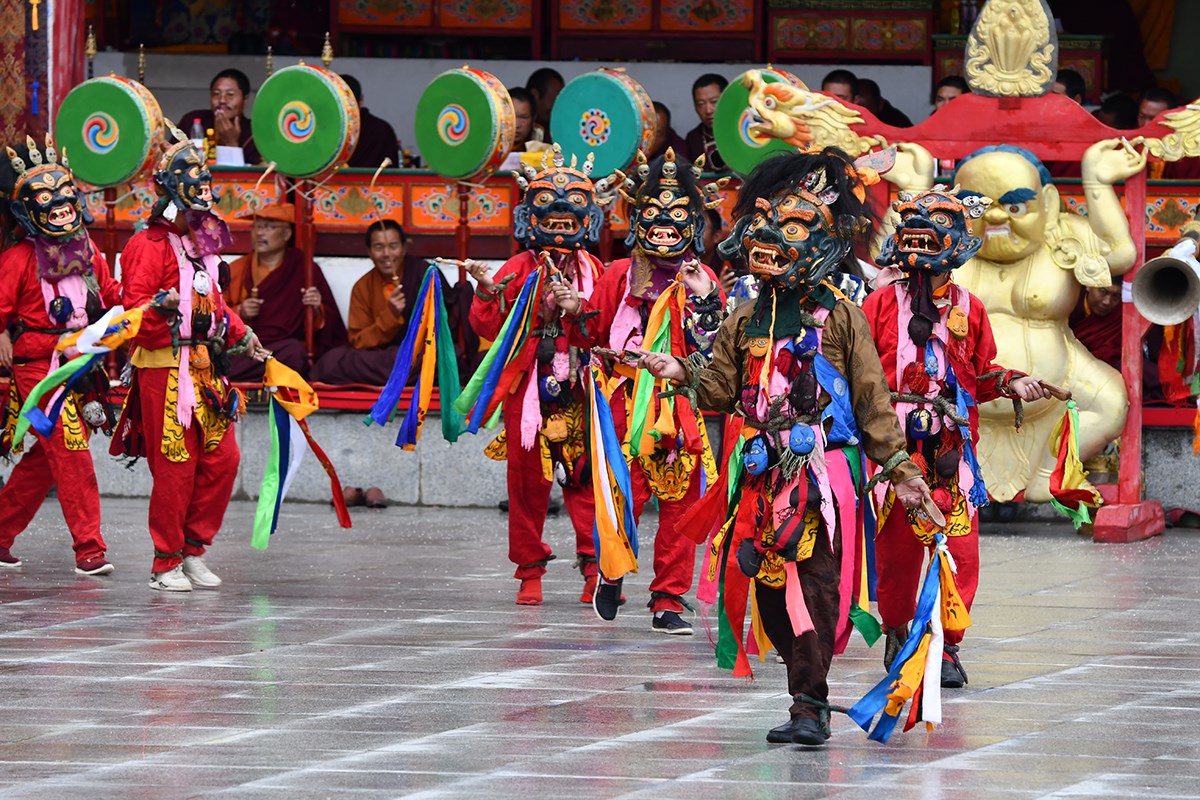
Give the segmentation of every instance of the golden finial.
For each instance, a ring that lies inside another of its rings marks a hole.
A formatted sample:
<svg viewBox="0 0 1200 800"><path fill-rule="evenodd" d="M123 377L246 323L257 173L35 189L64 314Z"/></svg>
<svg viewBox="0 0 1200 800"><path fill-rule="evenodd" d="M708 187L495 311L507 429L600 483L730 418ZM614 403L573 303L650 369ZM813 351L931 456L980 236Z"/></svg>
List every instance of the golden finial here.
<svg viewBox="0 0 1200 800"><path fill-rule="evenodd" d="M273 73L273 47L270 45L267 46L266 63L265 65L266 69L266 76L270 78Z"/></svg>
<svg viewBox="0 0 1200 800"><path fill-rule="evenodd" d="M321 59L326 69L328 69L334 57L334 53L332 47L330 33L326 31L321 54Z"/></svg>
<svg viewBox="0 0 1200 800"><path fill-rule="evenodd" d="M991 0L984 5L968 37L964 63L965 77L973 92L991 96L1039 96L1051 91L1057 69L1057 54L1058 44L1053 15L1044 0Z"/></svg>
<svg viewBox="0 0 1200 800"><path fill-rule="evenodd" d="M144 44L139 44L137 67L138 73L138 82L145 85L145 57Z"/></svg>
<svg viewBox="0 0 1200 800"><path fill-rule="evenodd" d="M97 42L93 25L88 25L85 41L85 54L87 61L87 70L88 78L91 79L94 75L94 58L97 52Z"/></svg>

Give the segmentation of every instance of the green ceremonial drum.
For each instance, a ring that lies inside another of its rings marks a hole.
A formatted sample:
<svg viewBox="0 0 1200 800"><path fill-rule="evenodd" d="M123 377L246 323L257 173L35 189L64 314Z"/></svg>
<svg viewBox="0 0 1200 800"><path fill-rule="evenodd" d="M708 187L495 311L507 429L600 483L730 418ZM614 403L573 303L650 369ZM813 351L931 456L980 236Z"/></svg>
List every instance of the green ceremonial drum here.
<svg viewBox="0 0 1200 800"><path fill-rule="evenodd" d="M161 152L164 121L156 98L141 83L114 75L89 79L72 89L61 105L54 123L58 148L67 154L70 166L77 180L92 187L103 188L120 186L136 180L149 172Z"/></svg>
<svg viewBox="0 0 1200 800"><path fill-rule="evenodd" d="M417 103L414 121L417 146L428 167L440 176L455 180L484 179L497 169L511 150L515 133L515 112L507 89L495 76L480 70L465 67L441 73L427 86Z"/></svg>
<svg viewBox="0 0 1200 800"><path fill-rule="evenodd" d="M651 98L641 85L622 70L605 68L576 77L565 86L555 102L551 117L550 128L552 139L568 157L574 155L581 161L590 153L595 155L594 175L605 176L618 169L626 171L634 162L638 151L647 149L654 135L656 117Z"/></svg>
<svg viewBox="0 0 1200 800"><path fill-rule="evenodd" d="M749 104L750 89L742 84L742 78L748 73L744 73L733 80L722 93L715 110L713 126L717 149L729 168L741 176L746 176L760 163L770 157L782 153L796 153L798 148L775 137L762 137L750 134L749 127L755 115ZM786 82L799 86L803 85L795 75L779 69L767 68L758 70L766 83Z"/></svg>
<svg viewBox="0 0 1200 800"><path fill-rule="evenodd" d="M274 162L278 173L295 178L322 178L344 165L353 152L359 138L360 116L358 105L349 87L337 74L320 67L302 64L279 69L262 84L254 103L251 121L254 142L265 163Z"/></svg>

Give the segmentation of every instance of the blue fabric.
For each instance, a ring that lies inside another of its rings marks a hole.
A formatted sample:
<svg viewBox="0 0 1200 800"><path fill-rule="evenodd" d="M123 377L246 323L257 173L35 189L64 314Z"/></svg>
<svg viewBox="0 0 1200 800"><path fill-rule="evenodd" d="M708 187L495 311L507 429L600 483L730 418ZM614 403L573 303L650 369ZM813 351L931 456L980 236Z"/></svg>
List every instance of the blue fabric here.
<svg viewBox="0 0 1200 800"><path fill-rule="evenodd" d="M284 498L284 484L291 460L291 435L290 422L291 418L286 409L271 396L270 404L272 423L276 429L276 439L278 443L278 490L272 517L270 531L273 536L277 528L279 514Z"/></svg>
<svg viewBox="0 0 1200 800"><path fill-rule="evenodd" d="M973 482L968 494L971 503L978 508L988 505L989 501L979 462L975 453L969 425L959 425L960 433L964 443L963 452L963 458L972 474ZM969 409L977 404L968 392L955 379L954 384L956 391L956 411L965 420L969 419ZM949 366L948 374L952 373Z"/></svg>
<svg viewBox="0 0 1200 800"><path fill-rule="evenodd" d="M908 639L895 658L888 674L848 711L848 715L864 730L870 730L870 724L874 717L885 709L893 685L899 678L903 666L915 653L931 622L933 613L939 613L940 587L940 560L935 551L919 593L917 606ZM887 742L898 720L902 707L896 716L883 714L868 738L883 743ZM934 538L935 546L944 543L945 535L935 534Z"/></svg>
<svg viewBox="0 0 1200 800"><path fill-rule="evenodd" d="M364 424L369 426L373 422L383 427L390 421L395 411L414 365L414 355L417 337L422 326L423 314L427 293L431 284L437 285L436 273L439 269L435 266L430 266L425 273L415 304L414 315L409 321L407 332L395 359L393 369L377 400L364 420Z"/></svg>
<svg viewBox="0 0 1200 800"><path fill-rule="evenodd" d="M589 367L584 370L589 373L586 377L594 382L594 392L593 396L596 406L599 429L598 434L615 481L619 495L623 496L623 525L635 559L639 552L637 525L633 507L633 496L629 466L615 430L610 406L606 401L594 374ZM594 522L593 535L597 556L599 558L600 546L597 528ZM607 480L607 476L593 475L593 480Z"/></svg>
<svg viewBox="0 0 1200 800"><path fill-rule="evenodd" d="M518 341L523 341L528 331L518 330L521 326L513 323L509 328L490 367L468 419L467 430L476 434L485 421L484 417L491 402L501 375L518 346ZM541 277L541 268L532 271L526 280L510 313L510 317L515 323L522 320Z"/></svg>
<svg viewBox="0 0 1200 800"><path fill-rule="evenodd" d="M853 414L849 386L845 378L822 354L818 353L814 358L813 364L818 383L832 399L822 412L822 422L832 416L833 423L827 438L828 445L857 445L859 441L857 426Z"/></svg>
<svg viewBox="0 0 1200 800"><path fill-rule="evenodd" d="M48 414L44 413L35 405L24 413L32 428L43 437L49 437L53 430L55 424L61 415L62 408L73 386L85 375L90 371L102 354L92 354L64 383L61 388L61 392L56 400L48 410Z"/></svg>

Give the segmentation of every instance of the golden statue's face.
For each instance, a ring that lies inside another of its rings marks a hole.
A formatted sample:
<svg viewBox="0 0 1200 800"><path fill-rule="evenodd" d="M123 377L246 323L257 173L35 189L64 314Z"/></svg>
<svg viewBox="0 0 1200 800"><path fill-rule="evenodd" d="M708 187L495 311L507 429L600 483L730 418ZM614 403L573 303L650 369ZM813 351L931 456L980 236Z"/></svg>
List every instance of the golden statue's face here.
<svg viewBox="0 0 1200 800"><path fill-rule="evenodd" d="M1045 218L1041 180L1035 167L1023 157L1014 153L996 152L977 156L961 167L956 179L962 189L992 198L992 204L982 217L971 222L971 232L984 240L978 256L989 261L1007 263L1024 258L1045 244Z"/></svg>

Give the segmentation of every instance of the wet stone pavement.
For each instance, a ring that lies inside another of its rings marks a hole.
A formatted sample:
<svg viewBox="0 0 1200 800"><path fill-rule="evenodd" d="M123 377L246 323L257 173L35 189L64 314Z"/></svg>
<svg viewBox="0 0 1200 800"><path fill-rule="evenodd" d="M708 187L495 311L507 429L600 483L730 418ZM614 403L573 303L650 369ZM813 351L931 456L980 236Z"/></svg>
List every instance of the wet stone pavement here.
<svg viewBox="0 0 1200 800"><path fill-rule="evenodd" d="M765 744L765 731L787 719L782 664L756 664L757 681L745 682L715 668L706 636L670 637L649 631L644 574L627 581L628 604L615 624L603 624L578 599L581 580L570 567L568 522L551 519L546 535L563 557L550 565L543 607L518 607L505 546L503 514L482 510L412 509L356 510L354 530L341 531L327 507L289 503L268 552L250 550L251 503L234 503L208 563L226 582L219 590L178 596L151 592L146 585L150 554L143 501L105 500L105 530L117 572L106 578L77 577L59 511L51 502L12 549L27 562L21 570L0 572L0 798L350 798L549 797L722 798L886 798L1200 797L1200 636L1194 623L1200 611L1200 534L1181 531L1133 545L1094 545L1061 525L1034 523L997 529L983 539L984 576L963 655L972 682L947 697L946 724L934 732L898 733L886 747L873 743L843 715L834 718L834 737L823 751ZM881 645L869 651L857 636L830 675L835 702L851 703L880 677Z"/></svg>

